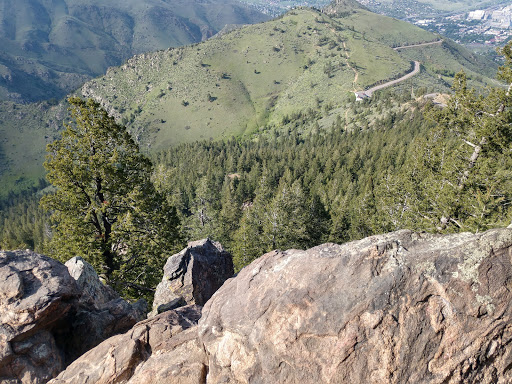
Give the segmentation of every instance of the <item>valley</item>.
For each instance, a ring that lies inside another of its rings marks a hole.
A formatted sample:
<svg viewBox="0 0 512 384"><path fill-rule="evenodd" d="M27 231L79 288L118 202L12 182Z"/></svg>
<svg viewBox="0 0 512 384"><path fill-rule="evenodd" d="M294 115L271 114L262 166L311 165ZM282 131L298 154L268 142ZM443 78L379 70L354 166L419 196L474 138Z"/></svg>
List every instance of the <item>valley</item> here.
<svg viewBox="0 0 512 384"><path fill-rule="evenodd" d="M326 121L334 120L338 114L350 119L348 111L355 101L353 93L402 76L413 68L411 63L417 61L423 64L420 73L399 86L409 88L427 87L429 93L447 91L456 72L464 68L472 85L481 86L492 84L496 66L448 41L440 41L438 36L401 21L372 13L353 4L339 12L325 13L307 8L294 10L270 22L243 27L196 45L174 48L135 56L119 67L111 67L105 75L86 83L76 94L97 99L121 124L125 124L145 151L151 153L176 145L197 140L215 140L282 129L282 122L306 110L327 112ZM0 128L4 133L0 149L6 158L6 166L2 169L0 194L23 189L43 176L44 145L56 139L65 115L65 104L53 105L42 103L25 105L4 104ZM23 150L26 138L31 136L33 153Z"/></svg>
<svg viewBox="0 0 512 384"><path fill-rule="evenodd" d="M118 65L135 54L200 42L216 34L226 26L260 22L269 19L266 15L235 1L219 1L149 0L139 1L131 0L102 2L98 0L85 2L74 0L61 0L49 3L41 0L24 0L20 1L2 0L0 4L0 44L2 48L0 55L0 99L22 103L53 99L59 100L91 78L104 74L108 67Z"/></svg>
<svg viewBox="0 0 512 384"><path fill-rule="evenodd" d="M245 0L245 4L218 0L85 0L0 0L0 65L0 382L25 384L204 383L503 383L511 380L512 197L512 41L492 55L476 54L446 36L370 10L375 6L407 15L433 11L440 15L499 3L476 0L405 0L312 2Z"/></svg>

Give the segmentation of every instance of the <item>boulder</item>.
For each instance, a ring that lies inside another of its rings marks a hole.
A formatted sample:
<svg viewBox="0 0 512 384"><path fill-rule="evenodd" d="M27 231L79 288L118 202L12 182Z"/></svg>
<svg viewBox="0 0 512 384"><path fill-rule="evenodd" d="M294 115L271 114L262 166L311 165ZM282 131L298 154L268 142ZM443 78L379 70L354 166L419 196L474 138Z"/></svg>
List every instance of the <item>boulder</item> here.
<svg viewBox="0 0 512 384"><path fill-rule="evenodd" d="M118 299L119 295L110 287L102 283L99 277L93 267L81 257L73 257L65 263L71 276L76 280L81 292L81 302L93 305L101 305L113 300Z"/></svg>
<svg viewBox="0 0 512 384"><path fill-rule="evenodd" d="M65 263L71 276L75 279L81 294L78 303L73 309L70 316L66 319L68 327L63 327L64 331L56 331L62 345L66 347L66 361L70 362L97 345L102 341L113 335L126 332L136 323L145 317L147 306L145 300L141 300L136 303L131 304L124 300L110 287L102 283L99 277L92 266L80 257L74 257Z"/></svg>
<svg viewBox="0 0 512 384"><path fill-rule="evenodd" d="M86 351L113 335L127 331L138 321L143 318L144 312L140 305L134 306L121 299L114 291L100 283L99 278L90 265L80 259L75 258L67 267L59 262L45 256L28 251L0 252L0 383L45 383L65 368L67 364Z"/></svg>
<svg viewBox="0 0 512 384"><path fill-rule="evenodd" d="M164 275L162 281L157 287L153 304L153 309L149 317L181 305L191 304L204 305L207 301L225 281L233 276L234 272L232 257L220 244L209 239L205 239L189 243L187 247L179 253L169 257L164 267Z"/></svg>
<svg viewBox="0 0 512 384"><path fill-rule="evenodd" d="M125 383L132 384L189 383L426 383L461 384L465 383L504 384L512 381L512 229L497 229L478 234L435 235L402 231L372 237L342 245L326 244L307 250L274 251L259 258L222 286L205 305L199 322L201 308L194 305L168 311L141 322L125 334L112 337L77 359L51 383ZM0 357L24 350L27 355L45 356L45 350L11 343L0 348ZM16 297L16 287L6 295ZM41 333L41 341L49 335Z"/></svg>
<svg viewBox="0 0 512 384"><path fill-rule="evenodd" d="M44 383L64 368L61 353L50 330L56 326L72 309L80 294L74 279L70 276L66 267L53 259L28 251L16 251L12 252L0 252L0 382L25 383Z"/></svg>
<svg viewBox="0 0 512 384"><path fill-rule="evenodd" d="M207 371L206 356L202 347L199 343L195 326L200 316L201 307L191 305L174 310L168 311L152 318L138 323L127 333L115 336L103 342L92 350L86 353L74 362L56 378L49 383L54 384L65 384L69 383L80 384L93 383L98 384L117 383L138 384L181 383L185 384L192 383L197 384L205 382Z"/></svg>
<svg viewBox="0 0 512 384"><path fill-rule="evenodd" d="M402 231L373 237L342 245L326 244L304 251L271 252L258 259L222 286L205 306L198 327L200 340L208 353L208 383L512 383L512 229L500 229L478 234L435 235Z"/></svg>

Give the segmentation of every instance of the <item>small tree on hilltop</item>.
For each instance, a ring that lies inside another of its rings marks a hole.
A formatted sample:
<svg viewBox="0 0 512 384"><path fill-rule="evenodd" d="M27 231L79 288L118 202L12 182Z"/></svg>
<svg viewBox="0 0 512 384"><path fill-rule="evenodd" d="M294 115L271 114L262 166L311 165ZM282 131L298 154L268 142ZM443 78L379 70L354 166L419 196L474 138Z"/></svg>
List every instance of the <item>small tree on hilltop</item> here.
<svg viewBox="0 0 512 384"><path fill-rule="evenodd" d="M124 127L119 125L93 100L84 101L79 98L69 98L70 110L73 122L66 125L61 138L48 145L45 165L48 179L56 189L54 193L43 196L40 204L51 213L53 226L52 237L47 246L47 252L63 261L75 256L82 256L95 267L108 283L121 293L128 296L150 295L159 278L163 264L179 243L178 222L175 210L169 206L164 197L156 191L151 181L152 165L149 159L139 152L139 148Z"/></svg>

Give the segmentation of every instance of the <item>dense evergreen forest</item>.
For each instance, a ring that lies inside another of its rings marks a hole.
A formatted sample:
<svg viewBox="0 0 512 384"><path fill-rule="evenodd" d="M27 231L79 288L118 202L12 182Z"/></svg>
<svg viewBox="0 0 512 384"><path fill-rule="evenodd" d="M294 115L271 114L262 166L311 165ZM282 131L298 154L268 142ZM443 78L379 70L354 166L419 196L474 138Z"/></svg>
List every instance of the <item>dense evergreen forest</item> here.
<svg viewBox="0 0 512 384"><path fill-rule="evenodd" d="M512 174L510 113L502 98L509 99L505 89L492 90L486 98L466 88L465 75L456 76L454 94L447 107L441 108L422 98L414 99L408 94L386 93L376 99L354 104L356 120L348 122L340 117L334 119L331 126L318 126L318 113L297 114L283 119L282 125L251 136L220 141L203 141L171 148L154 156L152 180L158 191L177 212L183 241L209 237L222 243L234 256L236 268L241 268L271 249L307 248L326 242L340 243L376 234L405 228L435 232L481 231L491 227L508 225L512 217L510 211ZM48 240L53 231L46 215L39 206L40 192L12 197L3 202L0 218L0 248L31 248L47 253ZM402 103L402 109L383 113L369 124L368 115L386 104L395 104Z"/></svg>
<svg viewBox="0 0 512 384"><path fill-rule="evenodd" d="M329 241L339 243L401 228L439 231L414 208L414 194L419 192L412 179L435 125L424 117L425 102L410 102L409 108L376 121L371 128L346 131L339 120L327 129L300 130L312 122L302 118L287 123L292 129L274 130L271 134L247 139L231 139L227 141L207 141L182 145L159 154L154 160L155 166L154 181L158 188L178 210L185 239L190 240L207 237L218 240L234 254L237 268L241 268L255 258L272 249L305 248ZM0 223L2 229L1 248L32 248L44 252L44 240L51 232L46 216L37 203L41 194L29 194L4 202ZM501 216L493 219L491 225L507 219ZM467 229L484 229L485 224ZM371 108L369 101L359 108ZM457 226L445 230L461 230Z"/></svg>
<svg viewBox="0 0 512 384"><path fill-rule="evenodd" d="M402 112L389 114L366 129L345 130L345 124L339 119L325 130L314 125L317 114L291 116L282 122L287 124L265 135L222 141L207 141L181 145L159 154L153 159L155 165L154 182L177 209L181 220L183 232L187 240L209 237L219 241L235 255L238 268L265 252L275 248L306 248L326 241L341 242L401 227L383 213L376 194L385 175L397 173L407 163L414 138L424 137L432 125L424 119L420 104L412 103L412 108ZM12 197L4 203L0 219L2 248L32 248L44 252L44 238L52 232L44 214L38 204L41 193ZM364 120L364 111L373 108L370 102L358 105L360 119Z"/></svg>
<svg viewBox="0 0 512 384"><path fill-rule="evenodd" d="M398 228L380 206L377 193L386 174L395 174L403 168L410 156L409 150L415 138L425 134L429 126L418 107L409 112L403 112L376 123L374 128L363 131L345 131L342 126L336 125L324 131L298 134L300 127L281 133L274 131L271 137L252 140L231 140L224 142L200 142L171 149L157 157L155 180L181 214L183 229L189 239L207 237L217 239L234 254L236 266L240 268L255 258L272 249L307 248L327 241L342 242ZM302 119L293 125L309 124Z"/></svg>

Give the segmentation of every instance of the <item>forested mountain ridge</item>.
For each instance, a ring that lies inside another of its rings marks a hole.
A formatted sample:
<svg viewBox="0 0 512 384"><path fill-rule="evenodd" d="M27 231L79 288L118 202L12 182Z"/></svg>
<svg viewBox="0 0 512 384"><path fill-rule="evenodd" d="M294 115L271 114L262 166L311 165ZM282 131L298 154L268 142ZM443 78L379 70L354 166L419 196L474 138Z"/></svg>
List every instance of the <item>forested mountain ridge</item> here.
<svg viewBox="0 0 512 384"><path fill-rule="evenodd" d="M9 100L19 102L28 102L55 98L59 99L93 77L103 74L109 66L118 65L135 54L198 42L209 38L229 24L244 24L265 21L268 17L235 1L185 1L181 0L107 1L91 0L87 1L61 0L50 2L39 0L1 0L0 5L0 44L2 48L0 55L0 100Z"/></svg>
<svg viewBox="0 0 512 384"><path fill-rule="evenodd" d="M430 109L428 101L411 99L410 92L400 93L386 91L370 102L359 103L353 111L353 123L349 124L342 118L334 120L329 128L320 128L318 122L326 119L318 115L301 115L291 120L279 131L275 130L251 139L216 141L202 141L180 145L159 153L154 159L155 169L153 180L158 189L176 209L181 222L184 238L190 240L206 237L221 241L233 255L236 267L241 268L256 257L272 249L305 248L325 242L339 243L402 228L433 231L439 231L440 209L460 209L455 220L465 230L478 231L498 226L506 226L512 218L506 206L512 197L506 192L512 181L510 170L512 160L509 155L488 150L475 172L478 178L462 190L454 189L460 196L455 202L450 195L450 178L459 173L462 166L453 160L468 158L462 151L467 144L458 145L456 137L442 136L433 121L425 119L424 113ZM44 251L44 240L51 234L49 224L38 204L39 195L29 200L22 199L10 208L6 206L0 218L0 248L29 247ZM369 126L368 118L381 108L388 108L391 112L377 119ZM477 179L487 173L488 161L491 165L491 174L484 185ZM445 165L438 164L439 156L443 153ZM456 231L458 227L454 225L444 230Z"/></svg>
<svg viewBox="0 0 512 384"><path fill-rule="evenodd" d="M242 28L199 44L135 56L120 67L112 67L106 75L86 83L77 93L97 100L121 123L127 126L145 151L154 152L181 143L204 139L216 139L281 128L282 122L308 111L316 113L328 111L325 121L328 126L338 117L351 121L354 98L353 92L403 75L411 71L413 60L422 63L421 72L397 87L414 91L423 88L429 92L448 91L456 71L464 68L472 84L482 86L493 81L496 65L470 53L451 41L401 49L397 47L440 41L440 37L404 22L374 14L349 2L340 2L334 7L329 7L325 12L309 9L296 9L275 20ZM4 157L6 166L1 170L0 195L14 188L20 190L43 176L42 163L45 143L53 141L59 134L64 106L55 107L47 103L25 106L6 103L0 105L0 127L4 140L0 145L0 156ZM29 136L34 144L29 154L23 149Z"/></svg>
<svg viewBox="0 0 512 384"><path fill-rule="evenodd" d="M143 150L157 153L154 181L178 212L186 239L210 236L221 240L231 248L243 243L245 248L234 251L240 265L257 254L271 247L308 246L327 240L339 242L400 227L436 229L440 209L424 212L420 205L431 191L428 185L419 185L415 174L423 171L426 180L435 181L439 170L437 151L424 165L419 154L427 147L429 131L434 125L424 120L425 93L447 91L460 67L465 69L464 85L497 84L489 78L494 68L453 43L402 22L373 14L361 8L334 8L327 14L318 10L296 9L273 21L242 28L200 44L136 56L120 67L110 69L107 74L86 84L77 94L95 99L122 124L127 126ZM50 142L59 136L58 120L66 119L65 106L46 103L38 106L47 115L44 119L12 103L3 116L14 138L32 134L34 139ZM356 102L353 93L409 72L413 61L422 62L420 73L394 87L374 93L368 101ZM30 221L3 227L22 228L20 233L7 232L4 244L37 244L30 232L37 231L37 238L45 237L45 229ZM506 212L483 213L487 221L469 224L471 228L482 228L506 221ZM19 211L22 217L35 214L34 204L17 205L12 198L13 208L4 217L8 224ZM3 155L11 161L21 141L12 140ZM31 179L10 173L11 182L25 187ZM452 137L443 133L443 145L452 145ZM34 126L20 124L30 118L35 120ZM287 233L285 228L300 228L298 233ZM490 201L497 196L490 190L490 196L480 196ZM394 200L394 195L403 196L406 200ZM499 160L499 168L509 163ZM272 213L274 220L262 216Z"/></svg>

